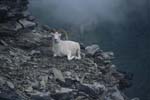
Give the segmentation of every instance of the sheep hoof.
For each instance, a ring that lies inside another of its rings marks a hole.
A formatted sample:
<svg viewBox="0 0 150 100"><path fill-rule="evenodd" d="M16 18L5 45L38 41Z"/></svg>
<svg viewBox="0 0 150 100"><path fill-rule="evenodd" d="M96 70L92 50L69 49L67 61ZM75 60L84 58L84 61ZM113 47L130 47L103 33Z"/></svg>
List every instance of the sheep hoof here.
<svg viewBox="0 0 150 100"><path fill-rule="evenodd" d="M75 58L73 55L72 57L68 57L68 59L69 61L73 59L74 58Z"/></svg>
<svg viewBox="0 0 150 100"><path fill-rule="evenodd" d="M80 60L82 58L80 57L76 57L74 58Z"/></svg>

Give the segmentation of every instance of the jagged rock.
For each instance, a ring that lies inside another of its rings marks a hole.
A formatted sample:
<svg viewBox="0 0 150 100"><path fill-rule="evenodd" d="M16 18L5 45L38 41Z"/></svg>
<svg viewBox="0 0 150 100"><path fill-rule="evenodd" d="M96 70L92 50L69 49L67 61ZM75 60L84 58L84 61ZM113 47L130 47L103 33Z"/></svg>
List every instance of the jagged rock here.
<svg viewBox="0 0 150 100"><path fill-rule="evenodd" d="M35 18L29 14L26 10L27 4L27 0L13 0L13 2L7 0L3 0L1 4L0 0L0 69L0 99L5 100L124 100L124 98L119 90L116 86L123 84L123 83L128 82L129 76L120 75L118 71L112 66L111 61L113 57L113 52L103 52L97 44L86 47L81 43L82 55L84 55L81 60L76 60L68 61L65 59L60 57L55 59L51 50L51 36L49 32L52 31L49 27L44 29L39 26L36 26L36 22L32 22ZM3 36L7 36L7 38L1 38ZM20 32L22 34L16 34ZM103 99L104 96L107 99Z"/></svg>
<svg viewBox="0 0 150 100"><path fill-rule="evenodd" d="M32 21L34 21L36 18L35 17L30 15L30 16L27 17L27 20Z"/></svg>
<svg viewBox="0 0 150 100"><path fill-rule="evenodd" d="M39 55L41 52L40 51L32 50L30 53L30 55Z"/></svg>
<svg viewBox="0 0 150 100"><path fill-rule="evenodd" d="M4 85L6 80L2 77L0 75L0 86Z"/></svg>
<svg viewBox="0 0 150 100"><path fill-rule="evenodd" d="M15 34L16 33L23 28L21 25L22 24L18 24L20 23L13 21L9 21L11 22L3 23L1 24L0 22L0 35L3 36L14 36Z"/></svg>
<svg viewBox="0 0 150 100"><path fill-rule="evenodd" d="M48 75L46 76L42 76L40 77L41 79L40 83L41 87L45 89L46 87L46 85L48 81Z"/></svg>
<svg viewBox="0 0 150 100"><path fill-rule="evenodd" d="M87 46L85 49L87 53L87 54L94 55L98 50L99 52L100 48L98 45L94 44L95 45Z"/></svg>
<svg viewBox="0 0 150 100"><path fill-rule="evenodd" d="M13 83L9 81L6 82L9 88L14 89L15 87Z"/></svg>
<svg viewBox="0 0 150 100"><path fill-rule="evenodd" d="M27 18L30 14L28 11L23 11L22 13L23 17Z"/></svg>
<svg viewBox="0 0 150 100"><path fill-rule="evenodd" d="M134 97L136 98L132 98L131 100L140 100L140 98Z"/></svg>
<svg viewBox="0 0 150 100"><path fill-rule="evenodd" d="M30 93L32 100L51 100L50 93L48 92L46 92L34 91L34 93Z"/></svg>
<svg viewBox="0 0 150 100"><path fill-rule="evenodd" d="M105 97L105 100L125 100L123 96L122 96L120 91L119 91L117 87L113 87L112 92L111 90L111 94L110 92L109 95Z"/></svg>
<svg viewBox="0 0 150 100"><path fill-rule="evenodd" d="M52 69L55 79L57 79L63 82L65 82L65 80L61 71L55 68Z"/></svg>
<svg viewBox="0 0 150 100"><path fill-rule="evenodd" d="M51 94L51 97L55 100L74 100L74 95L71 93L57 93L55 94Z"/></svg>
<svg viewBox="0 0 150 100"><path fill-rule="evenodd" d="M114 58L114 53L112 52L105 52L101 53L101 54L103 58L103 59L110 60Z"/></svg>
<svg viewBox="0 0 150 100"><path fill-rule="evenodd" d="M65 88L61 88L60 90L56 90L56 93L68 93L73 91L73 89Z"/></svg>
<svg viewBox="0 0 150 100"><path fill-rule="evenodd" d="M25 91L29 93L33 92L33 88L30 86L26 88Z"/></svg>
<svg viewBox="0 0 150 100"><path fill-rule="evenodd" d="M25 19L23 19L19 20L19 21L23 27L24 28L32 28L36 26L36 23L29 21Z"/></svg>

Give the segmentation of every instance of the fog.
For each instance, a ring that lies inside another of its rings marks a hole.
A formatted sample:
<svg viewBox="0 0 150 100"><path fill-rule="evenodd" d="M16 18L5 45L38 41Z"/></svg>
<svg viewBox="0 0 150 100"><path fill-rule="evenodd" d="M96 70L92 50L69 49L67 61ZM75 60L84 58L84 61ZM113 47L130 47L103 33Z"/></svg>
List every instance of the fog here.
<svg viewBox="0 0 150 100"><path fill-rule="evenodd" d="M120 0L31 0L31 9L38 10L42 13L38 13L41 14L43 14L47 23L51 21L49 21L48 20L53 17L53 20L57 20L54 22L62 21L60 22L66 23L70 25L77 25L91 26L94 24L98 24L96 23L100 20L98 19L104 20L117 21L122 19L120 12L117 12L117 10L119 7L121 3ZM40 9L41 7L42 9L42 10ZM40 4L40 8L39 6ZM58 22L57 24L59 24ZM45 8L46 7L48 8Z"/></svg>
<svg viewBox="0 0 150 100"><path fill-rule="evenodd" d="M70 32L75 33L73 37L79 40L84 43L95 43L99 44L102 49L107 50L111 50L115 52L116 60L116 65L121 69L134 73L133 86L127 93L128 95L132 97L136 96L141 98L141 100L150 100L150 91L149 87L150 81L149 76L150 70L149 66L150 66L149 58L150 59L150 0L30 0L29 9L32 15L36 16L37 19L42 23L48 25L53 28L60 29L62 28Z"/></svg>

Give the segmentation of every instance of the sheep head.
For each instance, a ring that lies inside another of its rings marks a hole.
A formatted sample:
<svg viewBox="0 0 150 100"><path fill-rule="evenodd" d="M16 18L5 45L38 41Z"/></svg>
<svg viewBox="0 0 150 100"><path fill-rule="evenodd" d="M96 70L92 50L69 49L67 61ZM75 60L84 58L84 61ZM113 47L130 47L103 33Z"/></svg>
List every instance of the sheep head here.
<svg viewBox="0 0 150 100"><path fill-rule="evenodd" d="M52 35L52 39L53 37L54 42L58 43L61 39L61 34L57 32L53 33L51 33Z"/></svg>

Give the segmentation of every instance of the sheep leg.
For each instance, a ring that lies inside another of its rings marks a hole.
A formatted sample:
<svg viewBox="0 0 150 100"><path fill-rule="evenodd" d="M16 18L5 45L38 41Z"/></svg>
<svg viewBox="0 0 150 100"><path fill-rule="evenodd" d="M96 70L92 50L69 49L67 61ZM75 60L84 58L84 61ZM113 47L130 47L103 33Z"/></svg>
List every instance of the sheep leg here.
<svg viewBox="0 0 150 100"><path fill-rule="evenodd" d="M68 61L69 60L71 60L75 57L71 55L71 52L69 52L67 56Z"/></svg>
<svg viewBox="0 0 150 100"><path fill-rule="evenodd" d="M79 48L77 51L77 57L76 55L75 59L81 59L80 50Z"/></svg>

